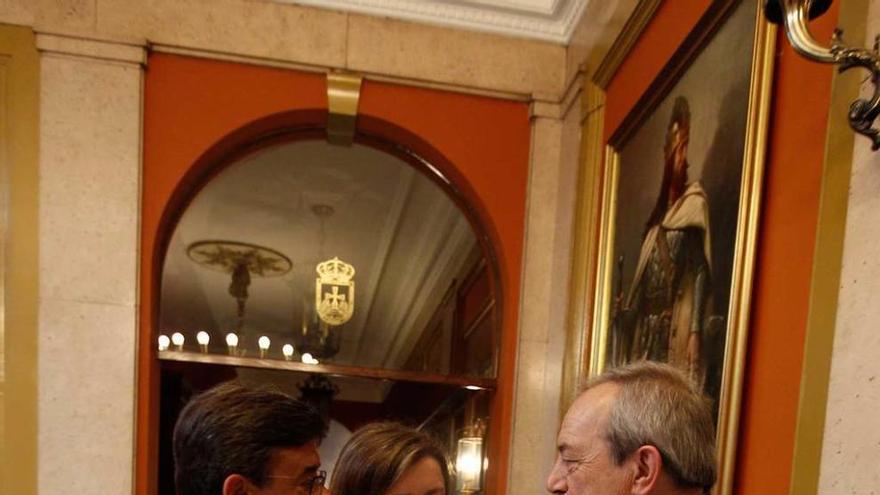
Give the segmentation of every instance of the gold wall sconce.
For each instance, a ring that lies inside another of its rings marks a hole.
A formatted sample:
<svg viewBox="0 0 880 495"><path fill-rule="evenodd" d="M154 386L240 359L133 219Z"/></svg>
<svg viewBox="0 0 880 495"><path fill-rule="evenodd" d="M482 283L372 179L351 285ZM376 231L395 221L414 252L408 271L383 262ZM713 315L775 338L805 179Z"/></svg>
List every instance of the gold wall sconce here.
<svg viewBox="0 0 880 495"><path fill-rule="evenodd" d="M843 42L841 29L836 29L831 41L831 47L823 46L810 34L807 23L811 19L820 16L830 7L832 0L764 0L764 13L769 21L783 26L790 42L795 51L811 61L836 64L840 73L855 67L861 67L871 72L871 79L874 86L873 95L870 100L858 98L851 104L848 116L850 125L854 131L871 139L873 151L880 149L880 131L873 126L875 120L880 113L880 54L877 49L880 45L876 39L873 50L862 48L848 47Z"/></svg>
<svg viewBox="0 0 880 495"><path fill-rule="evenodd" d="M485 427L483 421L479 419L470 426L464 429L462 437L458 439L456 449L456 492L461 495L470 495L481 492L484 467L484 453L483 448L485 432Z"/></svg>

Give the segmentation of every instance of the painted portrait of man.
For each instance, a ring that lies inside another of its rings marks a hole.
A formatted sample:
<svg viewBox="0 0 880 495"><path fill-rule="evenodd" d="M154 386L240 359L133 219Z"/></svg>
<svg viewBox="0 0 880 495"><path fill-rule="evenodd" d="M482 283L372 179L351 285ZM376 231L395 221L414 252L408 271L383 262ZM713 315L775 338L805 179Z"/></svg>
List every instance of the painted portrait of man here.
<svg viewBox="0 0 880 495"><path fill-rule="evenodd" d="M687 98L679 97L675 101L665 140L663 177L654 207L646 223L634 277L627 293L616 302L612 353L615 364L646 359L670 363L685 371L695 383L702 384L706 367L701 355L701 342L704 331L707 308L711 303L711 249L708 198L699 181L689 181L687 156L690 128L690 110Z"/></svg>
<svg viewBox="0 0 880 495"><path fill-rule="evenodd" d="M640 114L629 132L612 145L617 156L613 214L609 226L611 235L607 332L603 356L606 367L642 360L660 361L676 366L709 395L718 400L723 377L732 298L737 296L734 286L738 236L742 235L741 212L750 199L742 194L753 46L742 41L755 36L755 1L745 1L735 8L713 37L649 111Z"/></svg>

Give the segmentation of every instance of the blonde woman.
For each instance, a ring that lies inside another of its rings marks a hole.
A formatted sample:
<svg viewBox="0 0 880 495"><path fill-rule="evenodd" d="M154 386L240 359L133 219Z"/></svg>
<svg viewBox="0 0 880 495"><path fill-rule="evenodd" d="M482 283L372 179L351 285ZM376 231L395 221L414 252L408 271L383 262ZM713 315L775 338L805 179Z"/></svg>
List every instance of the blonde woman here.
<svg viewBox="0 0 880 495"><path fill-rule="evenodd" d="M446 495L449 491L450 478L448 462L442 448L436 441L426 434L415 429L396 423L372 423L358 430L344 447L337 462L329 490L334 495Z"/></svg>

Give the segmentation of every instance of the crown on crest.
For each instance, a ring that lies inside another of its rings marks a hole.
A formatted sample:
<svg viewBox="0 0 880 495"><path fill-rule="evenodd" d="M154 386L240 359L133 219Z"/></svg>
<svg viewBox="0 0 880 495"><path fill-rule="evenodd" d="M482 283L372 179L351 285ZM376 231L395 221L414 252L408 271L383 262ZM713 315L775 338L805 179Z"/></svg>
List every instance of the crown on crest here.
<svg viewBox="0 0 880 495"><path fill-rule="evenodd" d="M338 257L335 257L330 260L317 264L316 271L323 283L339 285L344 285L348 284L355 274L355 270L353 266L338 259Z"/></svg>

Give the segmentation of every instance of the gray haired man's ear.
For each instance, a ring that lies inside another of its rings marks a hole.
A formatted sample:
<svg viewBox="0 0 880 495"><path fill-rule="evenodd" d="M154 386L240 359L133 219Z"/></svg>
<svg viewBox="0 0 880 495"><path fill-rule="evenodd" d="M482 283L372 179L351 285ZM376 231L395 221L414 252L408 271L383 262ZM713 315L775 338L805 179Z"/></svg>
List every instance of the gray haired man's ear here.
<svg viewBox="0 0 880 495"><path fill-rule="evenodd" d="M651 445L645 445L636 450L631 456L631 460L635 474L632 487L632 495L647 495L653 492L655 487L658 483L662 469L662 457L658 449Z"/></svg>

